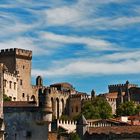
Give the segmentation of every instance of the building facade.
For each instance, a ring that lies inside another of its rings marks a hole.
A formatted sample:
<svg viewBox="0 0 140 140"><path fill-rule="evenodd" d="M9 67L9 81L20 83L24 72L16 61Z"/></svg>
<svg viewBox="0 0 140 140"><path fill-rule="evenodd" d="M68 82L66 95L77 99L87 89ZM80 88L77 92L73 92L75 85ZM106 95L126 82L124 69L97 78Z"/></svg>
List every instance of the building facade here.
<svg viewBox="0 0 140 140"><path fill-rule="evenodd" d="M5 94L7 94L8 97L11 91L11 94L12 100L22 101L26 101L28 98L30 101L30 97L32 96L31 76L31 67L32 51L20 49L14 48L15 49L11 49L1 50L0 55L0 63L2 63L6 66L5 71L7 71L7 75L5 72L4 76L5 75L4 83L5 81ZM13 86L14 84L14 88L12 88ZM10 85L6 86L8 84Z"/></svg>
<svg viewBox="0 0 140 140"><path fill-rule="evenodd" d="M113 115L114 114L116 113L116 109L120 104L125 102L128 101L132 101L136 103L137 104L139 104L140 102L140 87L137 86L139 85L134 84L130 84L129 81L125 81L127 82L124 84L109 85L108 88L109 89L108 93L98 95L104 97L108 102L112 108Z"/></svg>
<svg viewBox="0 0 140 140"><path fill-rule="evenodd" d="M51 104L52 109L53 107L53 118L59 119L62 115L68 115L72 116L77 115L80 111L81 113L81 105L83 100L89 98L89 97L86 93L82 93L75 90L71 84L64 82L66 83L59 83L53 84L49 86L44 86L43 84L43 80L41 76L36 77L36 85L32 85L31 82L31 69L32 51L21 49L16 48L12 49L0 50L0 63L3 64L4 69L0 72L3 82L1 83L1 87L3 87L3 93L12 99L10 100L13 101L32 101L36 102L37 105L39 105L39 96L43 96L40 98L43 98L44 94L48 94L46 95L50 98Z"/></svg>
<svg viewBox="0 0 140 140"><path fill-rule="evenodd" d="M29 101L31 102L25 101L14 101L4 102L4 115L5 133L5 140L44 140L48 139L48 137L49 125L52 120L52 112L51 103L49 98L46 94L42 97L44 98L39 98L39 103L41 104L37 105L35 102Z"/></svg>

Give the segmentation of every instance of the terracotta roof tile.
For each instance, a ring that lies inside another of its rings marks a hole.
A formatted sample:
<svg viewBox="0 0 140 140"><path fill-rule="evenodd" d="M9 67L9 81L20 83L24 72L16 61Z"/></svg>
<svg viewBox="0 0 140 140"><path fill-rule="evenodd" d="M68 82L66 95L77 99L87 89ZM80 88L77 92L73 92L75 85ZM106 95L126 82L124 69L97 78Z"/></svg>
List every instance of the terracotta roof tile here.
<svg viewBox="0 0 140 140"><path fill-rule="evenodd" d="M4 107L34 107L37 105L33 102L21 101L8 101L3 103Z"/></svg>
<svg viewBox="0 0 140 140"><path fill-rule="evenodd" d="M102 134L100 133L104 134L108 134L110 133L119 134L124 133L129 134L136 133L140 133L140 126L114 126L110 127L90 127L88 131L89 134L94 134L92 133L97 134Z"/></svg>

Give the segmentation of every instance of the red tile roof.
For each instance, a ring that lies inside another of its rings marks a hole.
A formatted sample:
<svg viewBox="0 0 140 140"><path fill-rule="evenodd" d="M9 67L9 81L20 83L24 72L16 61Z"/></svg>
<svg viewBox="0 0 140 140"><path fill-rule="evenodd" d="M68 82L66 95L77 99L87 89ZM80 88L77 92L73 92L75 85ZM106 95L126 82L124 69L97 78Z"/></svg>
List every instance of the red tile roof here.
<svg viewBox="0 0 140 140"><path fill-rule="evenodd" d="M32 102L22 101L7 101L3 103L4 107L36 107L36 104Z"/></svg>
<svg viewBox="0 0 140 140"><path fill-rule="evenodd" d="M129 134L136 133L140 133L140 126L114 126L110 127L90 127L88 131L89 134L107 134L111 133L118 134L124 133Z"/></svg>

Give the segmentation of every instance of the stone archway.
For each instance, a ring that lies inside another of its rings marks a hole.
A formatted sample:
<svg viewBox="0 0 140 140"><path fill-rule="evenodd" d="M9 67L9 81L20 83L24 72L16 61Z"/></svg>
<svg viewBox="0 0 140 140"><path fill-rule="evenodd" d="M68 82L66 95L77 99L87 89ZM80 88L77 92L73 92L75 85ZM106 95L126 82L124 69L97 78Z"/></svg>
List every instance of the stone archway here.
<svg viewBox="0 0 140 140"><path fill-rule="evenodd" d="M60 115L59 108L59 100L60 99L56 98L56 117L58 120Z"/></svg>
<svg viewBox="0 0 140 140"><path fill-rule="evenodd" d="M62 97L61 102L61 115L65 113L65 111L64 108L65 110L64 103L64 99Z"/></svg>
<svg viewBox="0 0 140 140"><path fill-rule="evenodd" d="M51 105L52 109L53 113L52 111L54 117L55 115L55 98L54 100L52 96L51 99Z"/></svg>

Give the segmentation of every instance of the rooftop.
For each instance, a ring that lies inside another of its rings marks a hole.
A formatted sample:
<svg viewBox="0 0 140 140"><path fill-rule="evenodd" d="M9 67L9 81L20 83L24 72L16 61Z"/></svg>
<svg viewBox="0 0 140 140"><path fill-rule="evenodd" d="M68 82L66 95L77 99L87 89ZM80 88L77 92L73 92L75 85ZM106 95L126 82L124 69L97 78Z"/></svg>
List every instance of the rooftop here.
<svg viewBox="0 0 140 140"><path fill-rule="evenodd" d="M140 133L140 126L114 126L110 127L90 127L88 133L91 134L110 134L108 133L119 134L124 133L129 134L136 133Z"/></svg>
<svg viewBox="0 0 140 140"><path fill-rule="evenodd" d="M22 101L7 101L5 102L4 103L4 107L36 107L36 104L34 102Z"/></svg>

